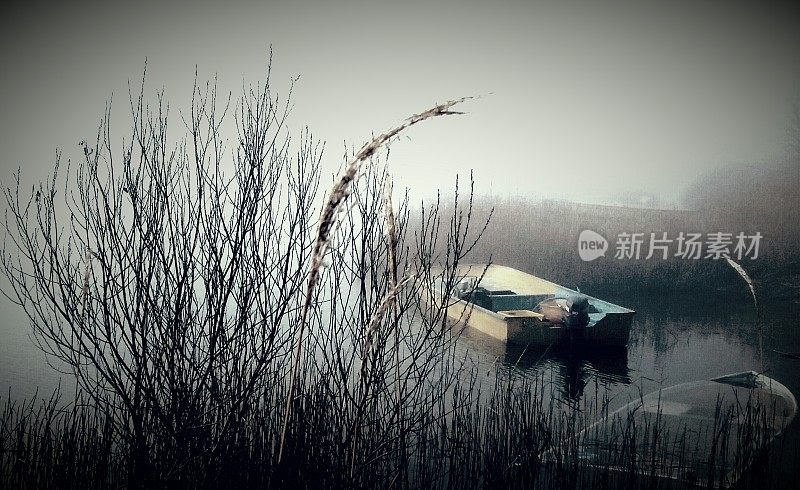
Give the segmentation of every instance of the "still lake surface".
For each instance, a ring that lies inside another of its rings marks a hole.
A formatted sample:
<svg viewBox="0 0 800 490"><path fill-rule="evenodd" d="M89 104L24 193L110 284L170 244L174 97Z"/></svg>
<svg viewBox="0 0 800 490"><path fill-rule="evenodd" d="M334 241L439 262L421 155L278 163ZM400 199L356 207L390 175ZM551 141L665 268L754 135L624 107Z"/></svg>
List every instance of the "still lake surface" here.
<svg viewBox="0 0 800 490"><path fill-rule="evenodd" d="M458 348L481 378L489 382L508 376L543 376L554 384L558 403L572 404L586 397L595 397L598 390L610 400L611 410L623 405L633 397L678 383L707 379L731 373L750 370L762 372L787 386L800 399L800 360L786 357L775 351L800 353L800 304L790 301L766 302L763 307L763 317L759 322L752 304L744 294L733 299L717 298L710 296L660 296L596 292L587 289L587 293L636 310L627 350L570 352L512 347L481 337L466 335L459 340ZM21 399L36 396L48 396L60 384L69 394L71 385L69 376L59 374L50 366L31 338L28 323L20 311L4 299L2 304L3 318L0 322L0 388L4 399L10 393L12 398ZM800 476L800 420L795 420L784 435L781 473Z"/></svg>
<svg viewBox="0 0 800 490"><path fill-rule="evenodd" d="M635 310L628 349L612 351L585 349L579 352L511 347L482 336L469 335L462 338L460 347L472 353L470 360L487 380L500 376L542 376L554 385L555 403L578 406L582 398L606 397L611 412L643 394L679 383L702 380L742 371L761 372L783 384L800 400L800 359L786 357L780 353L800 353L800 304L790 301L766 302L759 321L751 299L744 295L736 299L711 296L685 295L659 296L586 291L586 293ZM800 420L799 416L788 428L772 461L771 471L778 471L783 482L800 477Z"/></svg>

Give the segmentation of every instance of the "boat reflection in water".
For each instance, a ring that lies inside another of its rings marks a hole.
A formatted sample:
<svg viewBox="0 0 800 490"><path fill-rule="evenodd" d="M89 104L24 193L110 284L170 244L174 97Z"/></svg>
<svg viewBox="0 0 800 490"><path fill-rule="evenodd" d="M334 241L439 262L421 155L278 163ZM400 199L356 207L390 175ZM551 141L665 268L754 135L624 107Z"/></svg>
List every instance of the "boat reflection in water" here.
<svg viewBox="0 0 800 490"><path fill-rule="evenodd" d="M506 365L527 371L539 369L545 365L550 366L556 376L562 380L561 392L565 401L580 401L587 384L596 379L600 385L613 384L630 384L628 364L628 352L626 347L609 348L581 344L569 346L554 346L549 349L536 346L523 347L519 346L508 346L504 359Z"/></svg>
<svg viewBox="0 0 800 490"><path fill-rule="evenodd" d="M465 329L461 337L470 345L470 349L499 361L499 368L513 371L524 376L551 375L561 394L562 402L578 402L582 397L586 388L595 381L601 386L612 384L620 384L627 385L631 383L627 347L612 347L592 345L583 341L569 345L538 346L533 344L526 346L505 343L469 329Z"/></svg>

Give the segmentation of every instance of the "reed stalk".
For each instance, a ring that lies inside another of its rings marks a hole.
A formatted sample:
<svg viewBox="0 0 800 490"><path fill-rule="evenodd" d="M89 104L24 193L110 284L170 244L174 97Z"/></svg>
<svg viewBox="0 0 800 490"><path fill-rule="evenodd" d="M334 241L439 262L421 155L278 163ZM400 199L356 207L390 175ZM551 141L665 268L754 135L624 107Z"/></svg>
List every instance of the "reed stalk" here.
<svg viewBox="0 0 800 490"><path fill-rule="evenodd" d="M443 103L406 119L403 123L375 137L364 145L346 167L330 191L322 210L314 242L306 290L293 351L293 363L290 373L289 388L278 455L278 463L282 458L283 452L297 376L299 372L303 338L307 317L313 298L323 260L330 243L330 233L336 224L339 212L343 209L343 205L351 193L351 188L363 163L367 160L381 147L404 130L427 119L441 116L463 114L462 112L452 111L452 107L469 99L469 96Z"/></svg>

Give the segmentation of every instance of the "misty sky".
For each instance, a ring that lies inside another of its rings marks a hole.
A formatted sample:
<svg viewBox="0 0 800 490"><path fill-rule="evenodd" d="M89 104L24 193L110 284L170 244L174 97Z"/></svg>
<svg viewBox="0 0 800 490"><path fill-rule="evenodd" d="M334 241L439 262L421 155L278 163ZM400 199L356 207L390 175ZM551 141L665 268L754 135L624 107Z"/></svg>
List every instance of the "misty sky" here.
<svg viewBox="0 0 800 490"><path fill-rule="evenodd" d="M359 146L368 136L436 103L466 95L485 96L463 107L470 114L422 124L393 146L390 164L399 186L409 186L420 196L451 187L454 174L475 170L478 192L566 198L589 202L610 202L622 189L657 193L674 200L698 175L723 164L761 164L779 159L785 151L793 106L800 92L800 16L797 10L759 2L671 2L657 5L639 2L491 2L376 3L375 2L297 2L205 5L197 2L179 4L98 2L53 6L37 1L2 7L0 58L0 180L6 186L20 164L29 180L42 178L51 168L56 147L77 158L79 140L92 138L105 102L113 92L116 111L126 111L127 80L139 78L146 57L150 89L165 88L174 110L187 107L196 64L203 79L219 74L220 86L238 93L243 81L263 79L270 45L274 48L273 86L285 93L293 76L301 76L294 90L293 132L305 125L327 142L326 163L333 170L340 162L345 142ZM114 133L122 136L127 129L120 123Z"/></svg>

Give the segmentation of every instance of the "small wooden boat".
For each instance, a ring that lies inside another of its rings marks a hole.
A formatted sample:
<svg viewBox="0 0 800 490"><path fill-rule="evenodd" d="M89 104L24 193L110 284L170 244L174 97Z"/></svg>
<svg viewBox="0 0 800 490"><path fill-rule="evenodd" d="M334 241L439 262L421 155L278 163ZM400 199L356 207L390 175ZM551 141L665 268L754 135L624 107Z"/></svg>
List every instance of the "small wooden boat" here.
<svg viewBox="0 0 800 490"><path fill-rule="evenodd" d="M797 403L792 393L780 382L751 371L732 374L705 381L683 383L666 388L637 399L590 426L572 438L543 454L541 460L546 466L556 461L562 470L566 469L591 487L597 477L617 483L673 482L679 486L696 485L708 488L728 487L736 483L745 471L763 455L768 445L786 429L796 415Z"/></svg>
<svg viewBox="0 0 800 490"><path fill-rule="evenodd" d="M609 346L627 346L634 311L581 293L512 268L498 265L471 264L459 266L455 272L456 276L449 291L441 277L422 295L424 300L426 294L438 296L435 300L445 308L449 320L505 342L522 345L551 345L564 342L584 341L593 344Z"/></svg>

